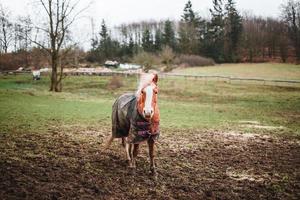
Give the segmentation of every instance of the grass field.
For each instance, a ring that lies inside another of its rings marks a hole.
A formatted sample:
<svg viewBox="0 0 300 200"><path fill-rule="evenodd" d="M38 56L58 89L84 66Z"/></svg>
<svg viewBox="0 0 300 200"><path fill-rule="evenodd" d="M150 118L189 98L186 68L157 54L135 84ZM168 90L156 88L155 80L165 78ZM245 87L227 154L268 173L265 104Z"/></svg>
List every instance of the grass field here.
<svg viewBox="0 0 300 200"><path fill-rule="evenodd" d="M292 80L300 80L300 65L287 64L265 63L259 63L257 64L223 64L214 66L204 67L197 67L193 68L179 69L175 70L175 72L179 73L196 75L194 74L203 75L219 75L236 77L245 78L258 78L269 79Z"/></svg>
<svg viewBox="0 0 300 200"><path fill-rule="evenodd" d="M219 81L206 81L178 78L159 79L159 104L161 112L161 138L159 143L158 168L159 176L155 182L147 174L148 164L146 150L142 148L138 161L138 170L133 174L127 167L125 158L118 142L113 143L112 149L105 153L99 151L104 140L110 133L111 121L110 123L111 107L116 97L125 92L134 92L137 84L137 77L122 78L123 86L116 90L109 89L111 77L88 76L66 77L62 93L48 93L49 79L46 75L39 81L33 81L30 75L0 76L0 174L0 199L32 198L55 199L77 198L82 199L123 199L144 198L165 199L253 199L257 198L290 199L299 199L299 194L300 113L300 88L258 85L252 84L231 84ZM275 65L270 74L270 65L258 64L252 72L256 77L268 70L268 78L298 79L298 68ZM202 69L209 74L216 73L221 66L216 67L185 69L184 72L203 73ZM237 66L224 66L224 73L233 73L239 76L249 76ZM274 71L281 69L280 73Z"/></svg>
<svg viewBox="0 0 300 200"><path fill-rule="evenodd" d="M299 121L300 101L299 88L294 88L231 84L220 82L211 82L205 83L198 80L168 79L162 79L160 82L160 102L162 121L162 126L166 128L180 128L199 129L204 128L208 129L229 128L238 129L242 128L241 121L255 121L267 126L283 127L286 132L299 133L300 127ZM75 124L80 125L84 125L88 124L95 125L103 123L108 125L110 122L111 106L115 98L119 95L125 92L135 92L137 77L133 77L123 80L124 86L116 90L108 90L107 85L110 79L109 77L91 77L87 76L77 77L68 77L65 83L64 92L55 94L48 92L48 78L44 77L42 81L35 82L31 80L31 76L23 75L21 76L6 76L1 78L0 83L1 94L0 95L1 105L0 122L2 130L9 130L17 128L26 130L41 129L46 128L49 123L59 123L69 125Z"/></svg>

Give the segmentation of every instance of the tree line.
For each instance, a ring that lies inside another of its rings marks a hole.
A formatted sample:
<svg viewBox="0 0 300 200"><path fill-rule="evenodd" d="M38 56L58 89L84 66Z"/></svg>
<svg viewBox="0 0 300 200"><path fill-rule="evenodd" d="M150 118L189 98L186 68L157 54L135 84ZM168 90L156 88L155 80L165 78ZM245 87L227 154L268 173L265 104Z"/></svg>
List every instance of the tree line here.
<svg viewBox="0 0 300 200"><path fill-rule="evenodd" d="M193 55L199 55L211 58L220 63L227 62L255 62L268 61L272 60L286 62L289 60L300 62L300 32L299 21L300 5L299 1L290 0L282 6L281 10L282 16L279 18L263 17L259 17L246 13L241 14L236 8L236 4L234 0L212 0L214 6L209 9L210 14L210 18L206 19L193 9L191 0L185 4L180 21L145 21L128 24L124 24L114 27L110 31L103 20L98 33L93 35L91 39L91 47L86 56L86 61L103 63L105 60L112 59L123 61L129 61L136 54L142 51L153 53L158 53L166 46L170 47L175 53ZM25 52L29 52L33 47L41 48L32 41L32 37L35 37L30 16L23 17L19 17L15 23L9 21L10 15L2 5L0 11L0 53L7 53L9 49L14 52L23 52L26 65L28 65L29 55ZM112 36L113 31L117 36Z"/></svg>
<svg viewBox="0 0 300 200"><path fill-rule="evenodd" d="M28 67L32 66L39 67L44 64L52 67L50 91L61 91L64 67L70 65L76 65L80 62L103 63L107 60L115 60L123 62L139 62L145 66L150 66L155 56L161 57L160 62L167 65L167 69L172 63L176 63L174 59L181 59L185 62L195 63L199 60L211 63L210 59L202 58L207 57L219 63L230 62L254 62L271 61L294 62L300 63L300 0L289 0L281 6L281 16L277 18L255 16L248 13L239 13L234 0L212 0L213 6L209 9L210 17L205 19L194 9L190 0L184 5L180 21L144 21L127 24L123 24L109 29L103 20L97 33L92 35L90 49L86 51L72 41L71 26L79 15L84 9L76 9L80 1L64 0L40 0L36 2L44 17L44 21L37 24L31 20L32 16L20 16L15 21L11 21L11 13L0 4L0 69L15 69L20 66Z"/></svg>
<svg viewBox="0 0 300 200"><path fill-rule="evenodd" d="M210 18L206 19L200 16L198 12L194 11L190 0L185 4L180 21L144 21L139 23L123 24L109 30L104 21L102 21L100 32L92 38L92 49L89 51L87 59L92 62L102 62L108 59L127 61L135 54L142 51L152 53L159 53L166 46L170 47L174 52L178 54L199 55L209 57L220 63L229 62L249 62L278 61L287 62L300 61L299 49L300 31L299 27L300 15L299 1L295 1L291 0L281 8L282 15L280 18L264 17L259 17L246 13L241 14L236 8L236 4L234 0L213 0L213 6L210 10ZM113 38L110 32L114 32L118 37Z"/></svg>

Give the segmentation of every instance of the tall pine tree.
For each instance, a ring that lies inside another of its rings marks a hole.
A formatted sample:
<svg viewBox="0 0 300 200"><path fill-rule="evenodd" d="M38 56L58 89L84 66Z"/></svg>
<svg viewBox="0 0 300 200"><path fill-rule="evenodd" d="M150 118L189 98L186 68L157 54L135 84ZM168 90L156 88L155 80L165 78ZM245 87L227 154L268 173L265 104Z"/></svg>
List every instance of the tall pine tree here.
<svg viewBox="0 0 300 200"><path fill-rule="evenodd" d="M227 62L236 62L239 60L238 55L238 44L241 37L242 31L242 18L235 6L235 4L234 0L228 0L225 6L225 16L224 23L225 21L224 46L224 55Z"/></svg>
<svg viewBox="0 0 300 200"><path fill-rule="evenodd" d="M193 11L192 4L190 0L185 4L184 11L182 18L180 22L179 33L179 42L180 52L186 54L195 54L199 53L200 39L201 34L203 27L201 26L204 23L198 15L198 14Z"/></svg>
<svg viewBox="0 0 300 200"><path fill-rule="evenodd" d="M130 36L129 40L128 49L128 53L127 51L128 56L132 57L134 55L135 51L135 44L133 40L132 36Z"/></svg>
<svg viewBox="0 0 300 200"><path fill-rule="evenodd" d="M196 14L193 10L192 8L192 4L190 0L188 0L188 1L185 6L184 8L184 12L182 16L182 20L188 23L194 23L196 19Z"/></svg>
<svg viewBox="0 0 300 200"><path fill-rule="evenodd" d="M207 30L205 34L205 36L202 41L203 45L201 50L205 53L205 55L212 58L216 61L219 62L223 62L224 60L224 13L223 4L222 0L213 0L213 8L209 10L211 15L211 21L207 23Z"/></svg>
<svg viewBox="0 0 300 200"><path fill-rule="evenodd" d="M153 51L153 37L149 29L148 28L143 32L142 39L142 47L144 51L149 52Z"/></svg>
<svg viewBox="0 0 300 200"><path fill-rule="evenodd" d="M176 50L176 40L175 33L172 22L170 20L166 20L164 24L164 29L163 36L162 40L163 38L163 44L164 46L168 46L174 50Z"/></svg>
<svg viewBox="0 0 300 200"><path fill-rule="evenodd" d="M109 50L110 40L111 40L104 20L102 20L101 29L99 34L100 36L100 44L98 48L99 48L100 53L101 53L103 58L105 58L109 57Z"/></svg>
<svg viewBox="0 0 300 200"><path fill-rule="evenodd" d="M121 56L120 52L121 46L120 48L120 43L117 41L112 39L109 33L104 20L103 20L101 25L101 29L99 33L99 40L97 37L92 40L92 45L93 49L91 50L89 60L92 61L96 61L102 63L106 61L108 59L115 59Z"/></svg>
<svg viewBox="0 0 300 200"><path fill-rule="evenodd" d="M155 31L155 35L154 48L155 51L161 51L162 47L162 41L163 43L162 38L162 34L160 30L161 29L158 29Z"/></svg>

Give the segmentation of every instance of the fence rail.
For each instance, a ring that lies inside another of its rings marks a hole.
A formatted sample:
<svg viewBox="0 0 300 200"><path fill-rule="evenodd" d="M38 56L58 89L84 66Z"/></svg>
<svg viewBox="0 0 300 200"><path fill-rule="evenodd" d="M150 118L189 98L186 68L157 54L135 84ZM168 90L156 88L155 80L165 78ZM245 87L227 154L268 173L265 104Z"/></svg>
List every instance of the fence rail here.
<svg viewBox="0 0 300 200"><path fill-rule="evenodd" d="M168 73L164 73L163 76L173 76L177 77L194 78L218 78L230 80L248 81L255 81L270 82L274 82L291 83L295 83L300 84L300 80L290 80L276 79L272 79L254 78L245 78L229 76L217 75L192 75L180 74Z"/></svg>
<svg viewBox="0 0 300 200"><path fill-rule="evenodd" d="M300 87L300 80L292 80L274 79L254 78L246 78L229 76L219 75L192 75L186 74L166 73L161 73L159 74L161 78L172 77L192 78L197 79L206 79L204 80L211 79L224 79L230 82L233 81L255 81L262 82L265 84L272 82L275 83L280 83L299 84ZM65 72L66 75L75 76L87 75L92 76L111 76L115 75L128 76L135 76L139 74L140 73L134 72L124 72L120 71L108 72L88 72L84 71L82 72ZM17 75L15 74L32 73L29 71L24 72L13 71L2 71L0 74L12 74Z"/></svg>

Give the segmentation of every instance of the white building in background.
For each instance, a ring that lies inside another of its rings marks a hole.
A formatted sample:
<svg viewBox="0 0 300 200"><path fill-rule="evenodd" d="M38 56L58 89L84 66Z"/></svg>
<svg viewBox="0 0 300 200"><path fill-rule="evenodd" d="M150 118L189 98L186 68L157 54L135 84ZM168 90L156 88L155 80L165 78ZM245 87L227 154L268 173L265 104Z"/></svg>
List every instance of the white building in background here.
<svg viewBox="0 0 300 200"><path fill-rule="evenodd" d="M118 67L119 63L116 61L112 61L108 60L103 64L107 67Z"/></svg>
<svg viewBox="0 0 300 200"><path fill-rule="evenodd" d="M134 64L124 63L125 64L120 64L119 67L121 69L138 69L142 67L139 65Z"/></svg>
<svg viewBox="0 0 300 200"><path fill-rule="evenodd" d="M51 70L48 68L41 68L40 71L41 73L45 72L49 72Z"/></svg>

